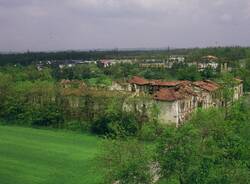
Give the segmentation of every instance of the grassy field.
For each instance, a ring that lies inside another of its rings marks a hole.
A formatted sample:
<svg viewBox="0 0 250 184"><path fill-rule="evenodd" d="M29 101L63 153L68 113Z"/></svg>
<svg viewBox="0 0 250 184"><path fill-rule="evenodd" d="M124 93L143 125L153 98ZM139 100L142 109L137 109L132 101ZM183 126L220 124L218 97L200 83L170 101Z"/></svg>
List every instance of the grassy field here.
<svg viewBox="0 0 250 184"><path fill-rule="evenodd" d="M0 126L0 184L81 184L95 184L100 183L101 179L100 173L95 165L96 165L95 158L99 148L99 139L95 137L87 135L63 132L57 132L49 130L40 130L27 128Z"/></svg>

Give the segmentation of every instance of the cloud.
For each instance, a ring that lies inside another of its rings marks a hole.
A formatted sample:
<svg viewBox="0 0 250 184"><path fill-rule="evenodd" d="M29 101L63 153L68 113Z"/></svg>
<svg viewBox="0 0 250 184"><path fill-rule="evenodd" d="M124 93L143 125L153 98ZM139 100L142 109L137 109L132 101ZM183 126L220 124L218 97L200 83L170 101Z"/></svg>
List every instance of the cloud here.
<svg viewBox="0 0 250 184"><path fill-rule="evenodd" d="M137 1L131 0L94 0L90 1L86 0L77 0L73 1L65 1L72 9L97 17L119 17L124 18L128 17L139 18L146 18L160 16L170 14L176 14L180 13L185 12L185 8L189 8L192 3L190 4L193 0L188 1L178 0L172 1L174 0L135 0Z"/></svg>
<svg viewBox="0 0 250 184"><path fill-rule="evenodd" d="M10 1L6 0L0 0L0 7L5 7L9 8L14 7L18 7L29 4L30 3L32 2L29 0L8 0Z"/></svg>
<svg viewBox="0 0 250 184"><path fill-rule="evenodd" d="M250 39L248 35L250 14L250 0L144 0L0 0L0 21L1 25L0 36L0 50L45 50L76 49L126 47L159 47L172 46L176 47L205 46L214 45L216 41L224 45L228 45L237 44L246 45L250 43Z"/></svg>

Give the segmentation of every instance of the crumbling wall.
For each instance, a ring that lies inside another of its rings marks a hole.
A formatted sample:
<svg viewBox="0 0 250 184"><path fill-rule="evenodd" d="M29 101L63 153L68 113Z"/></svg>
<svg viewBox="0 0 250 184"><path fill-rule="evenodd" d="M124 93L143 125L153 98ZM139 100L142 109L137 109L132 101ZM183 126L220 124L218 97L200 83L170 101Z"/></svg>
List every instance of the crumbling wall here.
<svg viewBox="0 0 250 184"><path fill-rule="evenodd" d="M157 104L160 110L159 119L162 123L167 124L174 124L178 125L179 113L178 115L179 108L178 110L179 102L177 101L172 102L162 101L158 101Z"/></svg>
<svg viewBox="0 0 250 184"><path fill-rule="evenodd" d="M236 101L240 99L240 97L242 97L244 92L243 91L243 84L242 83L237 85L236 85L234 89L234 93L233 100Z"/></svg>

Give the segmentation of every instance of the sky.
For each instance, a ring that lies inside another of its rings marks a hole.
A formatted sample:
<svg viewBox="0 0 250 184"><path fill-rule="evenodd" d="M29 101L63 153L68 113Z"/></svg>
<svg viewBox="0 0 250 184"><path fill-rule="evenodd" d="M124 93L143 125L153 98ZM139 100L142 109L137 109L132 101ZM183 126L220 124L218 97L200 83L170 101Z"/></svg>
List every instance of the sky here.
<svg viewBox="0 0 250 184"><path fill-rule="evenodd" d="M250 46L250 0L0 0L0 51L42 51L65 50L76 50L126 48L163 48L170 47L174 48L195 47L220 46L232 46L236 45L245 46Z"/></svg>

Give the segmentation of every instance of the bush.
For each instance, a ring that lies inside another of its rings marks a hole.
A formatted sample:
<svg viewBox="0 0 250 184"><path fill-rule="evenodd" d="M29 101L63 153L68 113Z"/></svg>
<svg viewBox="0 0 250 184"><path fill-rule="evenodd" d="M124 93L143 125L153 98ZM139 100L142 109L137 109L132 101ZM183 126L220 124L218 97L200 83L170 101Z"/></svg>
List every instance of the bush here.
<svg viewBox="0 0 250 184"><path fill-rule="evenodd" d="M55 104L48 104L38 107L34 112L33 110L32 117L32 125L37 126L46 126L57 127L61 127L64 121L63 117L58 108Z"/></svg>
<svg viewBox="0 0 250 184"><path fill-rule="evenodd" d="M224 112L214 109L204 110L197 113L191 120L191 121L178 128L167 129L163 136L162 136L157 149L157 159L161 166L162 174L166 180L166 183L170 183L174 180L184 184L195 183L202 183L206 184L213 183L249 183L249 178L250 174L249 169L249 120L244 118L246 112L242 114L240 112L242 107L238 105L231 108L238 117L229 117L229 119L224 119Z"/></svg>
<svg viewBox="0 0 250 184"><path fill-rule="evenodd" d="M140 140L149 141L153 141L157 139L157 137L159 137L162 131L163 127L161 127L158 123L154 123L150 122L142 126L141 130L139 131L138 136Z"/></svg>
<svg viewBox="0 0 250 184"><path fill-rule="evenodd" d="M108 135L114 137L120 137L129 136L137 134L138 130L138 125L136 119L136 117L132 114L124 112L116 114L106 114L103 116L101 116L92 123L91 127L91 131L96 134L101 135Z"/></svg>
<svg viewBox="0 0 250 184"><path fill-rule="evenodd" d="M111 86L112 84L112 80L109 78L105 76L102 76L100 77L87 79L86 81L89 86L93 86L104 87Z"/></svg>
<svg viewBox="0 0 250 184"><path fill-rule="evenodd" d="M109 127L109 125L111 122L109 118L105 116L103 116L94 121L91 125L91 129L92 133L94 133L99 135L103 135L112 133Z"/></svg>
<svg viewBox="0 0 250 184"><path fill-rule="evenodd" d="M76 120L73 120L65 122L65 128L69 130L75 131L79 131L84 132L89 131L90 127L89 123L84 121Z"/></svg>
<svg viewBox="0 0 250 184"><path fill-rule="evenodd" d="M100 155L100 163L103 165L105 182L108 183L113 183L117 181L121 184L152 184L153 176L151 172L152 157L151 153L144 145L137 141L132 139L127 140L105 140L103 144L103 151Z"/></svg>

